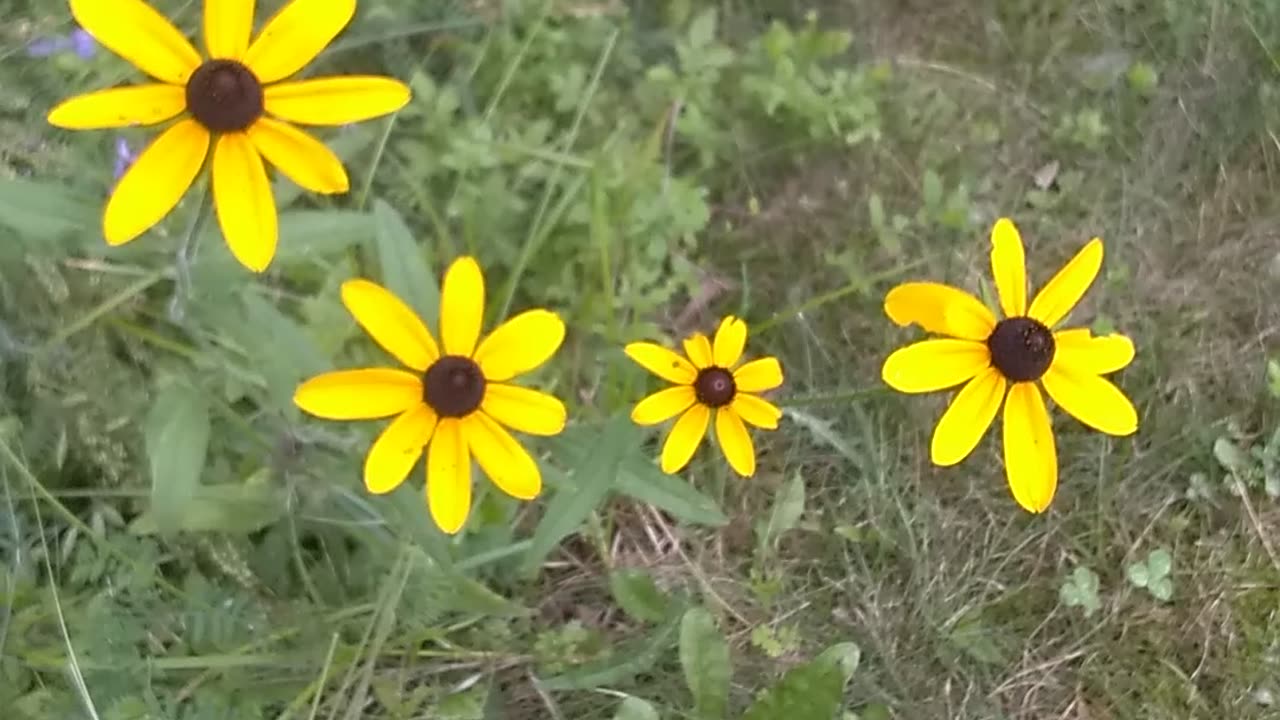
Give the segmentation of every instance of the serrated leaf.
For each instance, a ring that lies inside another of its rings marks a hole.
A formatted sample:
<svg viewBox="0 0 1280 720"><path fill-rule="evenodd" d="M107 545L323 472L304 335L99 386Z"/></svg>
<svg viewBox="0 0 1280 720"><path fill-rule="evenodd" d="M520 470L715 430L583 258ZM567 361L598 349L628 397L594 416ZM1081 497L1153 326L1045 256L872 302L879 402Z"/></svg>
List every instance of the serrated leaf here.
<svg viewBox="0 0 1280 720"><path fill-rule="evenodd" d="M1172 566L1172 557L1169 551L1163 548L1159 548L1151 552L1147 559L1147 567L1149 574L1152 579L1157 579L1165 577L1169 574Z"/></svg>
<svg viewBox="0 0 1280 720"><path fill-rule="evenodd" d="M623 568L611 572L609 579L610 589L615 601L630 616L643 622L659 622L668 615L669 599L657 586L651 575L642 569L634 568Z"/></svg>
<svg viewBox="0 0 1280 720"><path fill-rule="evenodd" d="M533 535L523 565L523 571L530 575L536 572L545 558L562 539L578 530L589 515L601 505L616 481L620 461L636 442L638 437L626 415L620 413L607 420L589 451L582 452L582 460L566 480L571 484L558 489L547 505L546 510Z"/></svg>
<svg viewBox="0 0 1280 720"><path fill-rule="evenodd" d="M659 720L660 716L652 704L645 700L633 696L625 698L619 706L614 716L614 720Z"/></svg>
<svg viewBox="0 0 1280 720"><path fill-rule="evenodd" d="M399 213L387 203L379 199L374 202L373 212L375 224L375 244L381 272L381 283L412 307L423 321L434 331L438 330L436 323L439 313L440 296L438 282L427 261L425 250L415 239Z"/></svg>
<svg viewBox="0 0 1280 720"><path fill-rule="evenodd" d="M719 719L724 717L727 710L731 667L728 645L709 612L700 606L686 610L681 622L679 645L679 656L686 683L694 699L694 715L705 720Z"/></svg>
<svg viewBox="0 0 1280 720"><path fill-rule="evenodd" d="M211 427L207 405L201 393L187 385L175 382L161 389L146 418L144 434L151 476L150 509L161 532L172 532L182 528L183 518L191 507L205 463Z"/></svg>
<svg viewBox="0 0 1280 720"><path fill-rule="evenodd" d="M838 664L815 661L787 671L776 685L766 690L744 714L741 720L831 720L836 714L841 704L845 680Z"/></svg>

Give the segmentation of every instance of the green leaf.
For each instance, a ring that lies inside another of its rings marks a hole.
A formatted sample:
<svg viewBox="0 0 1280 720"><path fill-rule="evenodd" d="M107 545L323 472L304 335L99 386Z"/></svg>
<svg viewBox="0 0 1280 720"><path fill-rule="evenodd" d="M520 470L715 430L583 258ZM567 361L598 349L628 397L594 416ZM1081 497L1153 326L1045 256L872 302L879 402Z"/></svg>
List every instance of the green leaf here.
<svg viewBox="0 0 1280 720"><path fill-rule="evenodd" d="M632 696L625 699L618 708L614 716L614 720L659 720L660 716L652 704L645 700Z"/></svg>
<svg viewBox="0 0 1280 720"><path fill-rule="evenodd" d="M743 716L742 720L831 720L836 714L841 704L845 680L839 664L817 660L797 667L786 672L777 684L765 691Z"/></svg>
<svg viewBox="0 0 1280 720"><path fill-rule="evenodd" d="M429 327L438 330L435 326L439 313L440 296L438 283L428 263L423 247L416 242L410 230L398 212L383 200L379 199L374 202L375 242L381 273L382 284L411 306Z"/></svg>
<svg viewBox="0 0 1280 720"><path fill-rule="evenodd" d="M728 645L717 627L713 618L705 608L695 607L686 611L681 622L679 644L679 655L686 682L695 701L694 715L705 720L724 718L727 708L731 669Z"/></svg>
<svg viewBox="0 0 1280 720"><path fill-rule="evenodd" d="M175 382L162 388L146 417L144 435L152 482L150 497L152 512L159 530L166 533L181 529L184 517L191 508L205 463L211 429L207 404L200 392L184 384Z"/></svg>
<svg viewBox="0 0 1280 720"><path fill-rule="evenodd" d="M1148 569L1145 563L1133 563L1128 566L1126 570L1126 575L1129 581L1134 585L1138 587L1146 587L1150 578L1149 577Z"/></svg>
<svg viewBox="0 0 1280 720"><path fill-rule="evenodd" d="M595 689L602 686L617 685L651 669L663 655L680 624L680 615L674 614L664 625L641 639L621 644L607 659L581 665L544 681L543 686L549 690Z"/></svg>
<svg viewBox="0 0 1280 720"><path fill-rule="evenodd" d="M1147 568L1152 579L1159 579L1168 576L1171 570L1172 564L1172 557L1169 551L1164 548L1159 548L1150 553L1147 560Z"/></svg>
<svg viewBox="0 0 1280 720"><path fill-rule="evenodd" d="M1237 445L1226 437L1220 437L1215 440L1213 451L1215 457L1223 468L1234 473L1240 473L1248 471L1252 467L1253 462L1249 455Z"/></svg>
<svg viewBox="0 0 1280 720"><path fill-rule="evenodd" d="M698 49L703 48L714 42L717 23L717 13L715 8L711 8L697 15L691 23L688 32L688 41L691 48Z"/></svg>
<svg viewBox="0 0 1280 720"><path fill-rule="evenodd" d="M613 570L609 579L610 589L614 599L623 610L634 619L646 622L659 622L667 616L670 603L669 598L658 588L651 575L642 569L632 568Z"/></svg>
<svg viewBox="0 0 1280 720"><path fill-rule="evenodd" d="M620 461L637 441L638 436L626 415L621 413L607 420L590 450L582 453L582 460L548 503L545 512L534 533L522 569L528 576L536 573L544 559L561 540L579 529L588 516L602 503L615 482Z"/></svg>
<svg viewBox="0 0 1280 720"><path fill-rule="evenodd" d="M306 378L328 369L328 363L316 345L298 323L262 297L251 287L247 287L242 296L244 311L244 321L241 326L229 329L244 347L253 367L266 381L268 394L275 409L293 411L292 397L299 383Z"/></svg>
<svg viewBox="0 0 1280 720"><path fill-rule="evenodd" d="M23 240L53 240L69 234L92 234L96 239L101 237L99 214L104 199L74 192L61 185L20 179L0 178L0 224L12 228Z"/></svg>
<svg viewBox="0 0 1280 720"><path fill-rule="evenodd" d="M1173 587L1171 579L1167 577L1162 577L1150 584L1148 588L1149 592L1157 599L1164 602L1168 602L1172 598Z"/></svg>
<svg viewBox="0 0 1280 720"><path fill-rule="evenodd" d="M374 221L371 215L363 212L331 210L299 210L281 213L279 217L279 236L276 262L296 263L301 262L314 262L319 258L333 256L366 243L374 237Z"/></svg>
<svg viewBox="0 0 1280 720"><path fill-rule="evenodd" d="M767 524L757 527L761 549L767 548L770 543L783 533L794 528L803 514L805 505L805 487L803 479L797 472L784 486L776 498Z"/></svg>
<svg viewBox="0 0 1280 720"><path fill-rule="evenodd" d="M933 169L927 169L923 179L923 203L926 210L932 216L934 210L939 209L942 203L944 190L941 178Z"/></svg>
<svg viewBox="0 0 1280 720"><path fill-rule="evenodd" d="M282 518L286 510L286 498L282 492L267 482L251 481L242 484L234 483L198 486L184 513L178 519L178 526L174 529L187 532L216 532L245 535L261 530ZM154 507L142 513L129 524L129 532L140 535L148 535L160 532Z"/></svg>
<svg viewBox="0 0 1280 720"><path fill-rule="evenodd" d="M617 490L639 501L653 505L688 523L721 528L728 523L728 519L715 500L698 490L681 477L663 473L651 457L636 455L623 460L617 480Z"/></svg>
<svg viewBox="0 0 1280 720"><path fill-rule="evenodd" d="M861 654L860 647L854 642L842 642L829 647L815 658L815 662L819 662L831 664L839 668L845 681L850 680L860 665Z"/></svg>

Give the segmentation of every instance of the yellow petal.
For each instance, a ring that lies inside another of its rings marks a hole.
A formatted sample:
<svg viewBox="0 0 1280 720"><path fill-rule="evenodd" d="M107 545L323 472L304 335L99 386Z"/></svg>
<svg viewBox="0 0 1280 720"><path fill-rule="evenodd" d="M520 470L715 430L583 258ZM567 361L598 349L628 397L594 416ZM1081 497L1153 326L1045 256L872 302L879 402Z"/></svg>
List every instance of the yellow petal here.
<svg viewBox="0 0 1280 720"><path fill-rule="evenodd" d="M211 59L222 59L241 60L244 56L249 44L254 15L255 0L204 0L204 35L205 45Z"/></svg>
<svg viewBox="0 0 1280 720"><path fill-rule="evenodd" d="M424 403L420 402L416 406L393 420L374 442L366 458L364 469L364 480L367 490L374 494L384 494L392 491L404 481L417 462L430 439L437 423L437 415Z"/></svg>
<svg viewBox="0 0 1280 720"><path fill-rule="evenodd" d="M302 188L318 193L327 194L346 193L349 188L349 180L341 161L328 147L308 134L282 122L261 116L247 131L254 146L263 157L281 172Z"/></svg>
<svg viewBox="0 0 1280 720"><path fill-rule="evenodd" d="M934 464L945 467L957 464L971 453L992 423L1000 407L1006 387L1006 379L993 367L982 372L962 388L952 401L936 427L931 441L931 459Z"/></svg>
<svg viewBox="0 0 1280 720"><path fill-rule="evenodd" d="M292 75L314 59L347 25L355 13L356 0L292 0L269 20L244 54L243 61L263 84L272 83Z"/></svg>
<svg viewBox="0 0 1280 720"><path fill-rule="evenodd" d="M71 11L78 24L101 44L142 71L158 80L181 86L185 85L192 72L201 64L201 58L193 46L173 24L142 0L70 0Z"/></svg>
<svg viewBox="0 0 1280 720"><path fill-rule="evenodd" d="M535 309L523 312L501 324L481 342L475 352L473 359L480 367L487 381L501 382L530 371L544 364L559 348L565 338L565 324L557 314L543 309Z"/></svg>
<svg viewBox="0 0 1280 720"><path fill-rule="evenodd" d="M1051 328L1068 315L1083 296L1099 272L1103 259L1103 245L1100 239L1094 238L1043 287L1035 297L1031 304L1028 314Z"/></svg>
<svg viewBox="0 0 1280 720"><path fill-rule="evenodd" d="M471 357L482 328L485 295L483 276L478 264L473 257L463 256L454 261L445 274L441 295L440 329L445 354Z"/></svg>
<svg viewBox="0 0 1280 720"><path fill-rule="evenodd" d="M427 499L430 513L439 528L447 534L456 534L462 527L469 513L471 502L471 465L469 453L459 420L455 418L442 418L438 424L427 451Z"/></svg>
<svg viewBox="0 0 1280 720"><path fill-rule="evenodd" d="M1135 355L1134 343L1127 337L1118 333L1095 337L1088 328L1079 328L1055 332L1055 352L1053 364L1076 373L1100 375L1115 372L1129 365Z"/></svg>
<svg viewBox="0 0 1280 720"><path fill-rule="evenodd" d="M674 423L664 443L661 456L661 469L668 474L677 472L688 464L705 434L710 421L711 412L709 408L700 404L695 404Z"/></svg>
<svg viewBox="0 0 1280 720"><path fill-rule="evenodd" d="M534 458L504 429L495 421L483 413L473 413L461 420L463 433L470 451L483 471L498 488L508 495L521 500L531 500L539 494L542 485L540 471Z"/></svg>
<svg viewBox="0 0 1280 720"><path fill-rule="evenodd" d="M255 272L263 272L275 255L278 237L276 207L263 161L246 133L234 132L220 135L214 150L212 165L212 188L219 224L231 252L242 265Z"/></svg>
<svg viewBox="0 0 1280 720"><path fill-rule="evenodd" d="M749 393L737 392L730 406L745 422L757 427L772 430L776 429L782 414L781 410L769 402Z"/></svg>
<svg viewBox="0 0 1280 720"><path fill-rule="evenodd" d="M696 395L692 387L688 385L677 385L654 393L646 397L636 404L631 413L631 418L637 425L648 426L664 422L688 409L696 400Z"/></svg>
<svg viewBox="0 0 1280 720"><path fill-rule="evenodd" d="M421 379L416 375L396 369L373 368L336 371L322 374L303 382L295 391L294 402L301 410L318 417L334 420L376 419L403 413L423 403Z"/></svg>
<svg viewBox="0 0 1280 720"><path fill-rule="evenodd" d="M376 283L363 279L354 279L344 282L341 288L342 301L354 318L376 343L406 366L419 372L423 372L440 357L439 349L430 332L413 310L391 292Z"/></svg>
<svg viewBox="0 0 1280 720"><path fill-rule="evenodd" d="M969 380L991 365L990 354L986 344L969 340L949 339L934 339L914 343L896 351L887 358L882 368L882 377L889 386L903 393L923 393L949 388Z"/></svg>
<svg viewBox="0 0 1280 720"><path fill-rule="evenodd" d="M783 382L783 371L777 358L769 356L757 359L746 363L733 372L736 391L749 393L764 392L779 387Z"/></svg>
<svg viewBox="0 0 1280 720"><path fill-rule="evenodd" d="M994 226L991 235L991 261L993 276L1002 309L1007 317L1017 317L1026 315L1027 285L1023 242L1017 229L1013 222L1007 218L1000 218Z"/></svg>
<svg viewBox="0 0 1280 720"><path fill-rule="evenodd" d="M267 112L281 119L306 125L335 126L366 120L392 113L404 107L412 97L408 85L392 78L377 76L342 76L310 79L271 86L264 89L264 107Z"/></svg>
<svg viewBox="0 0 1280 720"><path fill-rule="evenodd" d="M741 359L747 336L747 326L745 322L733 316L727 316L722 321L716 333L713 345L713 356L716 366L724 368L733 368Z"/></svg>
<svg viewBox="0 0 1280 720"><path fill-rule="evenodd" d="M1033 513L1039 513L1047 509L1055 494L1058 475L1055 443L1049 416L1040 393L1033 382L1012 383L1006 402L1003 417L1003 442L1007 477L1015 501L1023 508Z"/></svg>
<svg viewBox="0 0 1280 720"><path fill-rule="evenodd" d="M714 365L714 358L712 346L710 341L703 333L697 333L683 340L683 345L686 355L696 368L700 370Z"/></svg>
<svg viewBox="0 0 1280 720"><path fill-rule="evenodd" d="M690 362L671 350L657 344L646 342L635 342L625 346L624 351L629 357L647 370L670 382L687 385L692 384L697 376L697 370Z"/></svg>
<svg viewBox="0 0 1280 720"><path fill-rule="evenodd" d="M985 341L994 329L997 320L990 310L971 294L949 286L931 282L911 282L896 286L886 296L884 304L885 312L895 324L904 327L913 323L920 325L926 331L965 339Z"/></svg>
<svg viewBox="0 0 1280 720"><path fill-rule="evenodd" d="M171 119L185 110L186 104L184 88L178 86L158 83L106 89L72 97L58 104L48 114L48 123L58 127L76 130L115 128L137 125L151 125Z"/></svg>
<svg viewBox="0 0 1280 720"><path fill-rule="evenodd" d="M481 409L497 421L517 431L535 435L548 436L557 434L564 429L567 418L567 411L564 404L556 397L533 389L498 383L491 383L486 386Z"/></svg>
<svg viewBox="0 0 1280 720"><path fill-rule="evenodd" d="M106 240L110 245L120 245L134 239L156 224L175 207L200 172L209 149L210 135L197 121L188 119L177 123L158 136L140 155L119 181L104 211L103 229Z"/></svg>
<svg viewBox="0 0 1280 720"><path fill-rule="evenodd" d="M1108 380L1097 375L1072 371L1054 365L1041 379L1047 392L1058 406L1089 427L1114 436L1127 436L1137 431L1138 419L1136 409L1120 389Z"/></svg>
<svg viewBox="0 0 1280 720"><path fill-rule="evenodd" d="M752 440L741 418L729 407L721 407L716 412L715 428L718 443L726 459L733 470L743 477L750 477L754 475L756 467L755 451Z"/></svg>

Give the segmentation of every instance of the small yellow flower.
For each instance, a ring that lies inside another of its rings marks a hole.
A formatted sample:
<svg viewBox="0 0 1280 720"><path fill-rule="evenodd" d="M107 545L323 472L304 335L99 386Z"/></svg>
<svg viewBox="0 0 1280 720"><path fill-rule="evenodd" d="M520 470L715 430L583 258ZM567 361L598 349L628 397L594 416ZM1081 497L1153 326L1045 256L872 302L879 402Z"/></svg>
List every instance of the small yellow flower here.
<svg viewBox="0 0 1280 720"><path fill-rule="evenodd" d="M80 130L158 124L182 116L144 149L114 189L104 211L103 230L107 243L118 246L136 238L159 222L177 205L211 156L212 191L219 223L232 254L247 268L261 273L274 257L278 237L276 211L263 157L302 188L324 194L346 193L350 182L340 160L322 143L290 124L336 126L395 112L410 100L409 87L391 78L371 76L324 77L283 83L316 57L348 23L355 12L356 0L293 0L268 21L251 44L255 0L204 0L204 36L207 58L203 58L179 30L142 0L69 0L75 20L100 43L159 82L102 90L72 97L49 111L48 122L61 128Z"/></svg>
<svg viewBox="0 0 1280 720"><path fill-rule="evenodd" d="M992 229L991 269L1005 319L1000 320L973 295L945 285L916 281L896 286L885 298L885 312L899 327L917 323L926 331L951 337L925 340L894 351L886 360L881 372L886 384L904 393L925 393L965 384L936 425L931 444L931 460L942 467L957 464L972 452L1004 403L1003 448L1007 477L1015 501L1033 514L1046 510L1055 494L1058 477L1056 451L1049 413L1035 381L1039 381L1057 405L1089 427L1114 436L1128 436L1138 429L1138 414L1124 393L1102 376L1125 368L1136 354L1132 341L1121 334L1094 336L1088 328L1053 330L1080 300L1099 272L1103 258L1103 242L1095 237L1041 289L1028 306L1024 248L1018 231L1010 219L1000 219Z"/></svg>
<svg viewBox="0 0 1280 720"><path fill-rule="evenodd" d="M372 339L409 369L376 368L335 371L312 378L298 387L293 400L302 410L319 417L336 420L374 419L397 416L372 444L364 466L364 482L371 494L389 493L402 483L426 448L427 500L433 520L445 533L458 533L468 516L471 503L471 457L502 492L527 501L539 495L542 480L537 463L503 426L529 434L546 436L558 434L566 424L566 407L555 397L507 382L542 365L556 352L565 337L565 327L558 315L543 309L528 310L506 321L481 341L485 289L481 270L474 259L462 256L448 268L443 285L439 318L443 351L419 317L390 291L365 279L345 281L341 289L343 303Z"/></svg>
<svg viewBox="0 0 1280 720"><path fill-rule="evenodd" d="M783 374L779 361L773 357L760 358L739 366L747 338L747 324L739 318L728 316L723 319L712 342L700 332L683 341L687 359L663 346L647 342L630 343L625 349L626 354L644 368L675 385L645 397L632 409L631 418L635 423L646 426L661 423L680 414L663 444L661 466L665 473L675 473L688 464L705 434L714 411L717 440L727 461L738 474L748 478L755 474L756 460L753 442L743 422L769 430L777 428L782 413L777 407L754 394L774 389L783 383Z"/></svg>

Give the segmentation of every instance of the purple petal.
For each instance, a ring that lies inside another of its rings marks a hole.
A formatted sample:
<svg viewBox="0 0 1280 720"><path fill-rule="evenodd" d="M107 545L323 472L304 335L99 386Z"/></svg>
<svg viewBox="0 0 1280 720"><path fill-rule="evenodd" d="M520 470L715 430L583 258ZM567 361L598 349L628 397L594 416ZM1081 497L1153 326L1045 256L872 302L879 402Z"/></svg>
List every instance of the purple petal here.
<svg viewBox="0 0 1280 720"><path fill-rule="evenodd" d="M94 55L97 49L98 45L95 39L86 31L78 27L71 35L71 41L77 55L84 59L89 59Z"/></svg>
<svg viewBox="0 0 1280 720"><path fill-rule="evenodd" d="M114 178L118 180L136 159L136 154L133 152L125 138L121 137L117 137L115 149L115 158L113 170Z"/></svg>
<svg viewBox="0 0 1280 720"><path fill-rule="evenodd" d="M55 36L56 37L40 38L35 40L28 44L27 49L27 54L32 57L47 57L69 48L71 44L71 40L65 37Z"/></svg>

